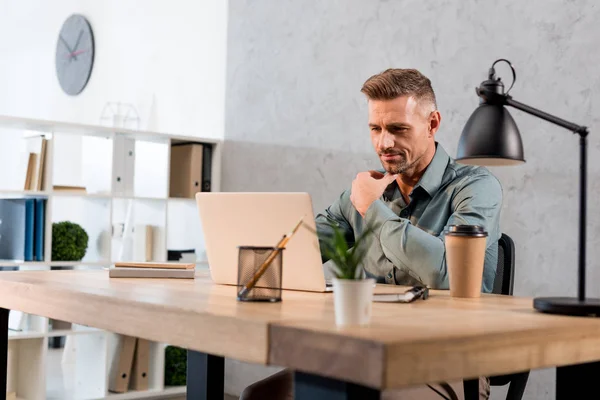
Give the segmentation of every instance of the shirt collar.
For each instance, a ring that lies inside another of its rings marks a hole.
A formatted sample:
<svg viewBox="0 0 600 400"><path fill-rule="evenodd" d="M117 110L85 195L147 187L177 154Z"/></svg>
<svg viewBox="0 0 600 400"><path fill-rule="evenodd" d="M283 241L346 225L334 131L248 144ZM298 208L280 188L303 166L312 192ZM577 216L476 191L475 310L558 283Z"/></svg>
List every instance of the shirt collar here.
<svg viewBox="0 0 600 400"><path fill-rule="evenodd" d="M440 144L436 142L436 151L434 156L423 175L415 187L420 187L426 191L432 198L442 184L443 177L450 158L449 156Z"/></svg>

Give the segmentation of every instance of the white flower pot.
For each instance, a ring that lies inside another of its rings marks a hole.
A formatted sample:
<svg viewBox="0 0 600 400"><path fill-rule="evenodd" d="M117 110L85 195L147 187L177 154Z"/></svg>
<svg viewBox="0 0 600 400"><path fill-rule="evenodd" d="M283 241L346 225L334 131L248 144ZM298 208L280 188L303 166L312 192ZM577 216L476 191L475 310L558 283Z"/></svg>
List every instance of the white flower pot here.
<svg viewBox="0 0 600 400"><path fill-rule="evenodd" d="M372 303L375 280L370 278L358 280L338 279L333 278L333 284L335 315L336 324L340 326L357 325L365 325L369 323L371 318Z"/></svg>

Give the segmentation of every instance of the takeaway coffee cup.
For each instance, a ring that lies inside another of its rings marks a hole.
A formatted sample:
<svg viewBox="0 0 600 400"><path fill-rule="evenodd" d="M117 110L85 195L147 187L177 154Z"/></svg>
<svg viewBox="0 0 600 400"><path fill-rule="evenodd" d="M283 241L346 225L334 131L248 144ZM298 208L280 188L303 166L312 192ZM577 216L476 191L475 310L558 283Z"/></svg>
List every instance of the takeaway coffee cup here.
<svg viewBox="0 0 600 400"><path fill-rule="evenodd" d="M486 241L488 234L483 227L474 225L450 225L446 231L445 237L446 260L449 276L449 283L450 293L451 297L470 298L480 297L481 291L486 245Z"/></svg>

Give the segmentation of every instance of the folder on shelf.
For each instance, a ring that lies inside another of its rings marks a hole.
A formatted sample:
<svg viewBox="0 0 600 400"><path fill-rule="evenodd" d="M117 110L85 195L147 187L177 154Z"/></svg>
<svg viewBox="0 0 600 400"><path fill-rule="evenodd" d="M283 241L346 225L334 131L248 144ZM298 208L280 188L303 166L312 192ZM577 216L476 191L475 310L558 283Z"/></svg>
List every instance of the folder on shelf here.
<svg viewBox="0 0 600 400"><path fill-rule="evenodd" d="M44 261L45 231L45 199L35 199L35 215L34 238L34 243L35 261Z"/></svg>
<svg viewBox="0 0 600 400"><path fill-rule="evenodd" d="M25 179L24 190L28 191L29 190L35 190L37 183L36 181L37 171L36 169L38 161L38 154L36 153L30 152L29 155L27 167L26 177Z"/></svg>
<svg viewBox="0 0 600 400"><path fill-rule="evenodd" d="M25 199L25 234L24 243L25 241L24 250L24 261L34 261L34 240L35 218L35 199Z"/></svg>
<svg viewBox="0 0 600 400"><path fill-rule="evenodd" d="M180 144L175 144L171 146L170 170L170 197L189 198L193 198L197 192L202 191L203 165L203 150L206 146L199 143L182 143Z"/></svg>
<svg viewBox="0 0 600 400"><path fill-rule="evenodd" d="M204 145L203 149L202 166L202 192L211 192L212 188L211 182L212 170L212 145Z"/></svg>
<svg viewBox="0 0 600 400"><path fill-rule="evenodd" d="M26 226L25 203L24 199L2 199L0 202L0 219L2 222L0 225L0 259L7 260L19 260L23 259L25 252L25 238L26 234L25 230Z"/></svg>
<svg viewBox="0 0 600 400"><path fill-rule="evenodd" d="M137 339L135 337L120 335L119 342L116 352L114 356L109 378L109 391L119 393L123 393L128 390L132 368L135 349Z"/></svg>
<svg viewBox="0 0 600 400"><path fill-rule="evenodd" d="M134 228L133 243L133 256L134 260L139 261L148 262L152 260L153 256L153 227L150 225L136 224Z"/></svg>
<svg viewBox="0 0 600 400"><path fill-rule="evenodd" d="M15 310L11 310L9 314L9 321L8 326L9 330L16 331L22 331L26 329L27 315L20 311Z"/></svg>
<svg viewBox="0 0 600 400"><path fill-rule="evenodd" d="M144 339L138 338L136 346L131 376L130 389L137 390L147 390L148 386L150 361L150 342Z"/></svg>
<svg viewBox="0 0 600 400"><path fill-rule="evenodd" d="M40 191L44 190L45 186L45 177L46 167L45 167L47 156L47 145L48 139L42 137L41 145L41 149L39 159L39 164L37 177L37 181L36 190Z"/></svg>

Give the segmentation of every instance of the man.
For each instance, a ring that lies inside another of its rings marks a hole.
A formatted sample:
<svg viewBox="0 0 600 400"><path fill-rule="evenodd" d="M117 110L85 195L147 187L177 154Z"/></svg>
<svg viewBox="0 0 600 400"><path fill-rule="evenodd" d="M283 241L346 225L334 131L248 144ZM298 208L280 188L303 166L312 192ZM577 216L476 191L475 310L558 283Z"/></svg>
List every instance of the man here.
<svg viewBox="0 0 600 400"><path fill-rule="evenodd" d="M437 289L448 289L448 274L445 261L444 230L448 225L459 224L482 225L489 233L486 249L482 292L492 292L497 261L498 241L500 235L499 220L502 198L502 189L497 179L485 168L456 164L434 138L440 126L441 118L430 80L414 69L389 69L368 79L361 89L368 99L369 126L372 143L384 170L362 172L357 175L352 184L334 203L316 217L317 227L321 239L331 234L330 223L335 223L345 232L347 241L351 243L362 234L367 225L373 230L364 264L365 273L383 283L410 285L421 283Z"/></svg>
<svg viewBox="0 0 600 400"><path fill-rule="evenodd" d="M484 226L488 233L482 291L492 292L497 260L498 240L500 236L499 219L502 200L501 184L487 169L457 164L434 138L442 122L430 80L414 69L389 69L368 79L360 90L367 96L370 134L373 146L380 159L384 170L360 172L353 181L350 189L344 191L336 201L315 218L320 240L333 233L330 224L334 223L344 231L347 241L351 243L362 234L367 226L373 230L363 264L366 274L383 283L408 285L425 284L432 288L447 289L449 285L445 259L444 230L448 225L467 224ZM277 393L283 398L291 398L292 376L285 370L276 375L254 384L243 393L242 400L260 398L259 392ZM397 398L438 398L434 392L426 388L422 391L412 389L398 392ZM489 398L489 384L486 378L480 378L480 398ZM460 382L453 385L460 390Z"/></svg>

